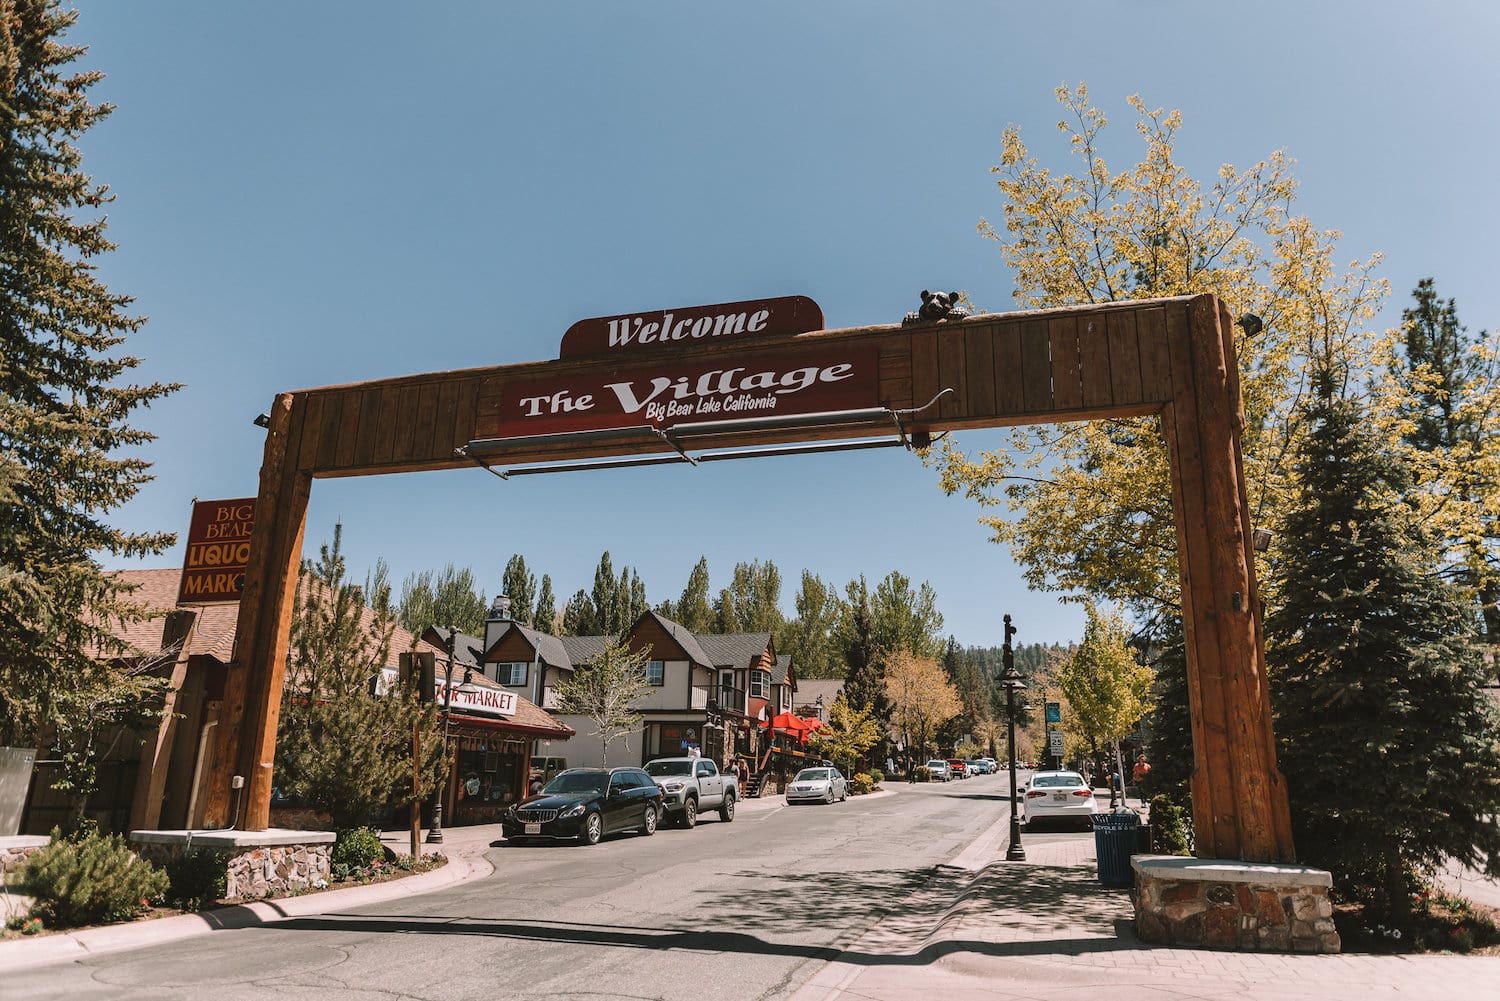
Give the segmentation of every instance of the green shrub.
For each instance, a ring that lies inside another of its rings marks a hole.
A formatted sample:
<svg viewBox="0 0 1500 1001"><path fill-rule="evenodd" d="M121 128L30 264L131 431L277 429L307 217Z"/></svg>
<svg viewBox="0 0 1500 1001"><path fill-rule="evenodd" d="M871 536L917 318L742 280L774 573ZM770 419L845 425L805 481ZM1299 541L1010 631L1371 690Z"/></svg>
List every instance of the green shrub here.
<svg viewBox="0 0 1500 1001"><path fill-rule="evenodd" d="M914 771L916 781L921 782L930 782L932 778L931 770L925 765L915 767Z"/></svg>
<svg viewBox="0 0 1500 1001"><path fill-rule="evenodd" d="M886 776L880 769L872 768L870 774L873 783L876 787L885 780Z"/></svg>
<svg viewBox="0 0 1500 1001"><path fill-rule="evenodd" d="M1164 794L1157 794L1150 802L1149 813L1152 832L1153 850L1163 854L1187 856L1192 854L1192 826L1186 810L1173 802Z"/></svg>
<svg viewBox="0 0 1500 1001"><path fill-rule="evenodd" d="M23 872L23 891L35 898L30 914L44 920L50 927L70 927L131 919L148 906L148 899L161 896L168 888L168 876L129 850L121 836L91 834L75 841L63 839L55 828L52 843L33 856Z"/></svg>
<svg viewBox="0 0 1500 1001"><path fill-rule="evenodd" d="M871 775L867 773L858 773L849 780L849 791L853 794L857 795L866 794L872 791L874 787L874 782Z"/></svg>
<svg viewBox="0 0 1500 1001"><path fill-rule="evenodd" d="M174 905L186 910L202 910L225 896L227 880L226 858L221 854L212 850L194 849L168 861L165 868L169 881L168 898Z"/></svg>
<svg viewBox="0 0 1500 1001"><path fill-rule="evenodd" d="M340 833L331 854L331 864L343 864L354 870L368 868L375 860L383 860L385 850L379 839L379 833L369 828L358 828Z"/></svg>

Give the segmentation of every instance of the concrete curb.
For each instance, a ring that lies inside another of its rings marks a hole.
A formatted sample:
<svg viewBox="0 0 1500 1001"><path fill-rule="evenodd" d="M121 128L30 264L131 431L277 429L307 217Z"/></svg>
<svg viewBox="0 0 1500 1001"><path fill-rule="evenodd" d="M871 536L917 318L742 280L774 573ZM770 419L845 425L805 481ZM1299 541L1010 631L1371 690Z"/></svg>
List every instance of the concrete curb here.
<svg viewBox="0 0 1500 1001"><path fill-rule="evenodd" d="M458 883L487 876L494 871L490 862L481 856L453 856L442 868L386 882L231 906L154 920L123 923L0 943L0 969L13 970L59 962L69 962L101 954L185 939L218 931L273 924L288 919L322 914L397 898L420 895Z"/></svg>

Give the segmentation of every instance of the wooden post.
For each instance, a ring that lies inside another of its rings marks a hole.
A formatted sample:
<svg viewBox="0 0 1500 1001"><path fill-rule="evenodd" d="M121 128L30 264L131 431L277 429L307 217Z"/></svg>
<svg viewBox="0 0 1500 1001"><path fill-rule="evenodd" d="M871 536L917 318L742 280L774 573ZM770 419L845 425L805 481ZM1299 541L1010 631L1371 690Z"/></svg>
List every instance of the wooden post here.
<svg viewBox="0 0 1500 1001"><path fill-rule="evenodd" d="M1229 316L1213 296L1194 298L1185 314L1173 310L1166 317L1174 400L1163 412L1163 429L1171 452L1195 765L1192 783L1197 850L1200 857L1289 862L1295 859L1285 784L1276 764L1240 437L1244 421Z"/></svg>
<svg viewBox="0 0 1500 1001"><path fill-rule="evenodd" d="M421 745L420 737L421 715L414 717L413 734L413 756L412 765L413 781L410 820L410 840L412 857L417 858L421 856L420 841L420 803L418 795L419 789Z"/></svg>

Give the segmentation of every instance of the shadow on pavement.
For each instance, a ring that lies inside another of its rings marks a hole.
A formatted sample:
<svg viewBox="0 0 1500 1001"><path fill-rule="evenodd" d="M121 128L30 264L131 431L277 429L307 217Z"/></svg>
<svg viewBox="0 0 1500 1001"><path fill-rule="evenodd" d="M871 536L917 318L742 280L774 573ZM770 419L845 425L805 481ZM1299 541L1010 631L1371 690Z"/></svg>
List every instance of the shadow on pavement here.
<svg viewBox="0 0 1500 1001"><path fill-rule="evenodd" d="M492 937L526 941L668 951L687 950L732 954L782 956L869 966L921 966L956 953L998 956L1092 953L1142 948L1129 929L1127 895L1095 886L1090 873L1076 868L1017 865L992 866L970 881L964 874L934 868L846 873L774 874L759 872L734 874L742 886L710 897L699 908L721 931L697 927L653 929L589 923L405 916L328 915L293 919L269 927L292 930ZM842 927L869 927L873 918L876 926L849 946L773 940L772 936L801 937Z"/></svg>

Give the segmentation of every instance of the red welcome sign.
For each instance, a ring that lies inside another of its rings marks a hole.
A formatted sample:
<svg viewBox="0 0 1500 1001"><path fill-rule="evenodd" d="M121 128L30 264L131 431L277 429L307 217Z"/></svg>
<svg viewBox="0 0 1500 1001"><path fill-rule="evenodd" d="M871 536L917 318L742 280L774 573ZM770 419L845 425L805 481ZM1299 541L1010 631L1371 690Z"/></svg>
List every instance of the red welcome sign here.
<svg viewBox="0 0 1500 1001"><path fill-rule="evenodd" d="M576 322L564 334L560 350L561 357L628 351L635 352L713 342L725 342L796 334L823 329L823 315L819 306L807 296L791 296L777 298L699 306L587 319Z"/></svg>
<svg viewBox="0 0 1500 1001"><path fill-rule="evenodd" d="M874 348L866 347L722 357L718 360L633 367L522 380L506 384L494 437L510 437L653 425L666 428L676 424L868 408L878 405L878 355Z"/></svg>

